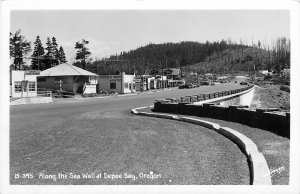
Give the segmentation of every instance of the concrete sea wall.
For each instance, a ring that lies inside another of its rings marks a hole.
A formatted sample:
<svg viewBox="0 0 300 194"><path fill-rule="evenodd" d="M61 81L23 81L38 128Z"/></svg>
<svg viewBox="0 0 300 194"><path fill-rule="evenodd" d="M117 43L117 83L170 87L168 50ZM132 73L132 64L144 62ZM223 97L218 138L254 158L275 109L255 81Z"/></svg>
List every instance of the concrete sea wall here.
<svg viewBox="0 0 300 194"><path fill-rule="evenodd" d="M259 128L270 131L284 137L290 137L290 112L279 112L278 109L259 109L253 110L248 108L248 105L238 105L222 106L222 100L228 101L235 97L231 94L237 94L234 96L239 97L239 102L243 101L248 103L252 94L249 92L253 92L253 86L249 86L241 89L228 91L219 92L207 94L201 94L192 96L188 96L177 98L156 100L154 103L154 107L153 111L158 112L179 114L186 115L191 115L195 116L212 118L229 121L235 122L247 125L252 127ZM209 98L211 103L206 103ZM220 96L224 98L220 100ZM242 94L246 95L243 98ZM199 103L200 100L203 103Z"/></svg>

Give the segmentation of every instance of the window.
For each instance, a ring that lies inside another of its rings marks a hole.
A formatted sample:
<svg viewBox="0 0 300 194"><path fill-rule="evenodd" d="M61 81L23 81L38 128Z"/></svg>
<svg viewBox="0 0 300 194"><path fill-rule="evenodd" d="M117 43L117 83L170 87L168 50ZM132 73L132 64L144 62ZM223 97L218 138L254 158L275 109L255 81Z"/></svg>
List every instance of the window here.
<svg viewBox="0 0 300 194"><path fill-rule="evenodd" d="M35 91L35 82L33 81L29 81L29 91Z"/></svg>
<svg viewBox="0 0 300 194"><path fill-rule="evenodd" d="M22 92L22 84L21 83L23 82L19 81L15 81L14 88L16 93L17 92Z"/></svg>
<svg viewBox="0 0 300 194"><path fill-rule="evenodd" d="M129 83L125 82L125 88L128 88L128 84Z"/></svg>
<svg viewBox="0 0 300 194"><path fill-rule="evenodd" d="M110 83L110 89L116 89L116 83Z"/></svg>
<svg viewBox="0 0 300 194"><path fill-rule="evenodd" d="M46 82L46 78L44 77L37 77L37 81L40 82Z"/></svg>

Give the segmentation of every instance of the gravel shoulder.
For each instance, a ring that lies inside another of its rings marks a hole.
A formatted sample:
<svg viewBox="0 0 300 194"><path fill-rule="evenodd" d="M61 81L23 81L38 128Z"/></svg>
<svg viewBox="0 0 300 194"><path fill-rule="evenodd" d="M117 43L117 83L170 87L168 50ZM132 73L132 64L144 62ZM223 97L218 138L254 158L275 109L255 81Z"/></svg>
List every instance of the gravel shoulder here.
<svg viewBox="0 0 300 194"><path fill-rule="evenodd" d="M255 87L255 93L251 107L252 108L278 108L282 111L289 111L290 109L290 93L285 91L280 90L280 85L261 85Z"/></svg>

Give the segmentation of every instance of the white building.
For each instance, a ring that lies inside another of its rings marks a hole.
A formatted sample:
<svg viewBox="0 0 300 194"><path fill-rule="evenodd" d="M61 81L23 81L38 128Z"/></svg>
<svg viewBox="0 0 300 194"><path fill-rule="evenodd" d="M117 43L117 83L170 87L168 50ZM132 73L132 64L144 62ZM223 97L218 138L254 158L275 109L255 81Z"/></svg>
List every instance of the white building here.
<svg viewBox="0 0 300 194"><path fill-rule="evenodd" d="M30 70L22 71L12 70L11 73L11 95L13 98L32 97L36 97L37 95L37 77L40 73L40 71L34 70Z"/></svg>
<svg viewBox="0 0 300 194"><path fill-rule="evenodd" d="M268 75L269 71L268 73L268 70L259 70L259 73L263 75Z"/></svg>
<svg viewBox="0 0 300 194"><path fill-rule="evenodd" d="M220 76L222 77L219 77L218 76L217 81L221 82L220 81L228 80L228 77L226 76Z"/></svg>
<svg viewBox="0 0 300 194"><path fill-rule="evenodd" d="M136 75L134 79L135 87L136 91L142 91L149 90L150 81L149 81L151 77L150 75Z"/></svg>
<svg viewBox="0 0 300 194"><path fill-rule="evenodd" d="M207 79L213 79L213 74L209 73L205 73L207 74L204 74Z"/></svg>
<svg viewBox="0 0 300 194"><path fill-rule="evenodd" d="M124 73L126 72L123 72L119 74L121 75L100 75L98 78L99 87L99 91L105 91L109 93L113 92L121 94L130 93L136 92L135 85L134 81L135 75L128 75Z"/></svg>
<svg viewBox="0 0 300 194"><path fill-rule="evenodd" d="M158 85L158 81L155 77L151 77L147 79L148 84L146 85L148 85L148 89L157 89Z"/></svg>
<svg viewBox="0 0 300 194"><path fill-rule="evenodd" d="M156 78L156 87L157 89L166 88L168 87L168 83L167 76L156 76L155 80Z"/></svg>

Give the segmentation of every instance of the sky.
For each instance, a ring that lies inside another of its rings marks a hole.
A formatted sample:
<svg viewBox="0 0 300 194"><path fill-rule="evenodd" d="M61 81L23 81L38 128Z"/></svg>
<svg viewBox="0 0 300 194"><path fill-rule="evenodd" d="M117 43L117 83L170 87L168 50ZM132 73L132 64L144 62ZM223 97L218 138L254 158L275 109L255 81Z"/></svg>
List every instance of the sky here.
<svg viewBox="0 0 300 194"><path fill-rule="evenodd" d="M68 61L73 62L76 54L75 43L80 40L84 39L89 41L88 47L92 53L91 57L100 59L124 51L128 51L147 44L152 43L191 41L203 42L207 41L218 41L230 39L239 43L241 39L245 43L252 44L252 38L254 43L265 40L267 44L271 44L273 40L279 37L290 37L290 18L288 10L248 10L246 11L236 10L135 10L45 10L16 10L11 12L11 20L10 31L15 32L20 29L25 38L33 43L38 35L40 36L44 47L46 42L47 37L56 37L59 46L63 46Z"/></svg>

